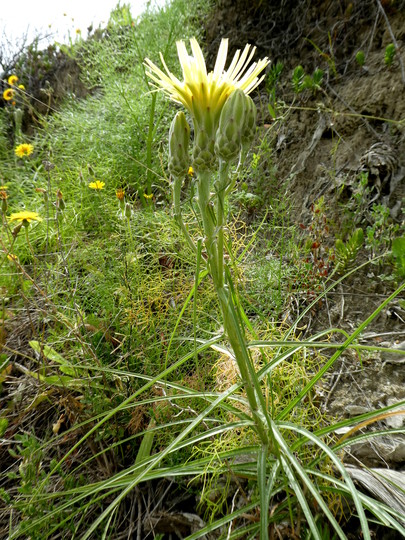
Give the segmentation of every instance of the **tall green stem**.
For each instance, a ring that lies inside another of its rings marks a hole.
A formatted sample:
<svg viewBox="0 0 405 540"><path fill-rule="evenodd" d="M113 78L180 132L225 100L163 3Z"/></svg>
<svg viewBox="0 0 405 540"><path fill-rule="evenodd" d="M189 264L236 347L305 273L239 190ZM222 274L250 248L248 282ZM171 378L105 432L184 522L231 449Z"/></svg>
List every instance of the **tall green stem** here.
<svg viewBox="0 0 405 540"><path fill-rule="evenodd" d="M224 213L225 191L228 167L224 164L221 168L219 181L217 185L217 215L215 221L215 213L210 201L210 172L204 172L198 174L198 198L205 236L205 242L210 270L218 297L223 317L224 329L232 348L242 378L253 417L262 443L268 445L269 441L267 433L269 422L267 422L265 403L249 355L242 330L239 323L231 292L225 283L224 270L224 243L223 239L225 219ZM260 409L258 403L258 398L260 402Z"/></svg>
<svg viewBox="0 0 405 540"><path fill-rule="evenodd" d="M188 244L194 253L197 254L197 249L191 238L185 225L182 217L181 208L181 190L182 178L178 177L174 177L173 184L173 198L174 216L177 223L179 227L182 231Z"/></svg>

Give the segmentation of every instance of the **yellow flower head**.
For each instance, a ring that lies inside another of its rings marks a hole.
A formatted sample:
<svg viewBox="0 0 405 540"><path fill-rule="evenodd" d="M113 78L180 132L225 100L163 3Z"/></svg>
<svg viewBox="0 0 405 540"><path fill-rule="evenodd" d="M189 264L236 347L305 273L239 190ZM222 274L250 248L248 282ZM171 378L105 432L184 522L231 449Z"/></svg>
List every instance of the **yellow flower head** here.
<svg viewBox="0 0 405 540"><path fill-rule="evenodd" d="M9 253L7 255L7 259L11 262L18 262L18 258L15 254Z"/></svg>
<svg viewBox="0 0 405 540"><path fill-rule="evenodd" d="M8 196L6 189L0 189L0 200L5 200L9 197Z"/></svg>
<svg viewBox="0 0 405 540"><path fill-rule="evenodd" d="M25 86L23 84L19 84L21 85L18 85L18 88L21 90L25 90Z"/></svg>
<svg viewBox="0 0 405 540"><path fill-rule="evenodd" d="M22 211L20 212L14 213L8 218L9 222L15 222L13 221L24 223L24 222L29 223L32 221L42 221L42 219L37 212L26 211Z"/></svg>
<svg viewBox="0 0 405 540"><path fill-rule="evenodd" d="M14 86L18 80L18 77L15 75L11 75L8 79L8 84L12 86Z"/></svg>
<svg viewBox="0 0 405 540"><path fill-rule="evenodd" d="M144 193L143 196L144 194L145 199L152 199L153 197L153 193L149 194Z"/></svg>
<svg viewBox="0 0 405 540"><path fill-rule="evenodd" d="M9 101L13 99L15 94L14 90L9 88L10 89L6 89L3 93L3 99L7 101Z"/></svg>
<svg viewBox="0 0 405 540"><path fill-rule="evenodd" d="M96 190L101 190L104 188L105 184L106 183L98 180L89 183L89 188Z"/></svg>
<svg viewBox="0 0 405 540"><path fill-rule="evenodd" d="M179 59L183 72L183 81L181 81L170 72L161 53L160 57L166 73L165 73L146 57L145 64L148 70L147 75L173 100L184 105L193 117L195 128L203 128L212 134L216 130L222 108L230 94L236 89L241 89L247 94L257 87L264 77L258 76L270 62L267 57L249 65L256 49L247 43L242 53L238 50L226 71L225 66L228 47L228 39L222 39L213 71L208 73L201 49L196 39L192 37L190 41L192 56L188 54L185 43L181 41L176 42Z"/></svg>
<svg viewBox="0 0 405 540"><path fill-rule="evenodd" d="M125 190L122 188L120 188L116 190L116 195L117 199L121 201L124 200L125 194Z"/></svg>
<svg viewBox="0 0 405 540"><path fill-rule="evenodd" d="M26 156L30 156L33 153L34 149L33 145L24 143L19 145L15 148L15 153L17 156L22 158Z"/></svg>
<svg viewBox="0 0 405 540"><path fill-rule="evenodd" d="M188 175L192 178L194 175L194 171L192 166L190 166L188 170Z"/></svg>

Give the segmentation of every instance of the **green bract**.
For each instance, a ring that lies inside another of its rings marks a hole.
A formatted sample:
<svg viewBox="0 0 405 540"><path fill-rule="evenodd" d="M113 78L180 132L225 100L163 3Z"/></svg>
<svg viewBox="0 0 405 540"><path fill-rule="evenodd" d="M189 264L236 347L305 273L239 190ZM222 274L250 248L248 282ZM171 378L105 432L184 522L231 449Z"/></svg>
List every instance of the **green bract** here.
<svg viewBox="0 0 405 540"><path fill-rule="evenodd" d="M187 173L189 166L189 160L188 149L190 137L190 127L183 112L178 112L172 122L169 134L169 158L168 167L171 174L176 177L184 177Z"/></svg>

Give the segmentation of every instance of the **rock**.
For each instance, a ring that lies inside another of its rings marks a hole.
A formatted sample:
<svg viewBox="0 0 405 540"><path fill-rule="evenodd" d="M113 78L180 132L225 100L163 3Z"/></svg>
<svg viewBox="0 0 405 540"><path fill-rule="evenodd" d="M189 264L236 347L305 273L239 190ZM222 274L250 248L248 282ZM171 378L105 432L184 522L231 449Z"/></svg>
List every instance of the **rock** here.
<svg viewBox="0 0 405 540"><path fill-rule="evenodd" d="M402 405L392 411L395 415L386 418L385 423L390 427L396 429L400 428L404 425L405 421L405 406L402 402ZM387 401L387 405L393 405L400 402L400 401L394 398L389 398ZM401 410L402 414L399 414Z"/></svg>
<svg viewBox="0 0 405 540"><path fill-rule="evenodd" d="M347 471L351 477L361 483L367 490L372 492L376 497L405 516L405 500L403 496L405 488L405 472L395 471L379 468L366 470L355 467L347 467Z"/></svg>
<svg viewBox="0 0 405 540"><path fill-rule="evenodd" d="M352 463L353 457L357 464L359 459L364 465L369 467L382 466L395 466L403 464L405 460L405 437L397 436L389 437L376 437L367 441L354 444L347 447L348 453L345 461Z"/></svg>
<svg viewBox="0 0 405 540"><path fill-rule="evenodd" d="M350 415L348 416L355 416L367 413L369 410L368 408L363 406L357 405L348 405L345 407L345 411Z"/></svg>
<svg viewBox="0 0 405 540"><path fill-rule="evenodd" d="M404 354L403 355L389 352L385 353L385 352L381 353L381 357L384 362L386 363L397 364L401 364L405 363L405 341L402 342L398 344L395 344L389 348L403 350Z"/></svg>

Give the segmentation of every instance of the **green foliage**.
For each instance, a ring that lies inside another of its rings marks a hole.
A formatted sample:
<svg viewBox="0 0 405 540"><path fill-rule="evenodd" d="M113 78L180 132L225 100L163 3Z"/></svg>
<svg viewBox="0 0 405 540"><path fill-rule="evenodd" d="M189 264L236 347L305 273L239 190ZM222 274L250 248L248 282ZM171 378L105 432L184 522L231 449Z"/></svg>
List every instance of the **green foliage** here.
<svg viewBox="0 0 405 540"><path fill-rule="evenodd" d="M312 76L305 73L304 68L299 64L293 71L292 79L292 83L294 91L298 94L306 90L311 90L314 92L321 90L321 84L323 79L324 71L318 68L313 72Z"/></svg>
<svg viewBox="0 0 405 540"><path fill-rule="evenodd" d="M336 265L337 263L340 272L350 269L355 261L358 253L362 247L364 242L364 233L361 228L357 228L349 238L344 242L340 239L336 239L335 247Z"/></svg>
<svg viewBox="0 0 405 540"><path fill-rule="evenodd" d="M273 119L277 119L277 99L276 101L277 86L280 80L281 74L284 68L283 62L278 61L277 63L272 65L267 76L266 81L266 88L269 94L269 99L268 108L271 115Z"/></svg>
<svg viewBox="0 0 405 540"><path fill-rule="evenodd" d="M365 56L364 51L360 50L356 53L355 58L355 59L357 63L360 67L363 67L365 64Z"/></svg>
<svg viewBox="0 0 405 540"><path fill-rule="evenodd" d="M386 46L384 56L384 62L387 67L391 67L392 64L394 60L396 53L396 49L395 44L391 43Z"/></svg>
<svg viewBox="0 0 405 540"><path fill-rule="evenodd" d="M395 269L397 274L400 279L405 279L405 238L403 235L402 237L398 237L393 240L392 245L392 253L394 258L395 264Z"/></svg>
<svg viewBox="0 0 405 540"><path fill-rule="evenodd" d="M299 93L304 89L304 83L305 73L304 68L300 65L299 65L294 69L292 77L292 83L294 91L298 94Z"/></svg>

